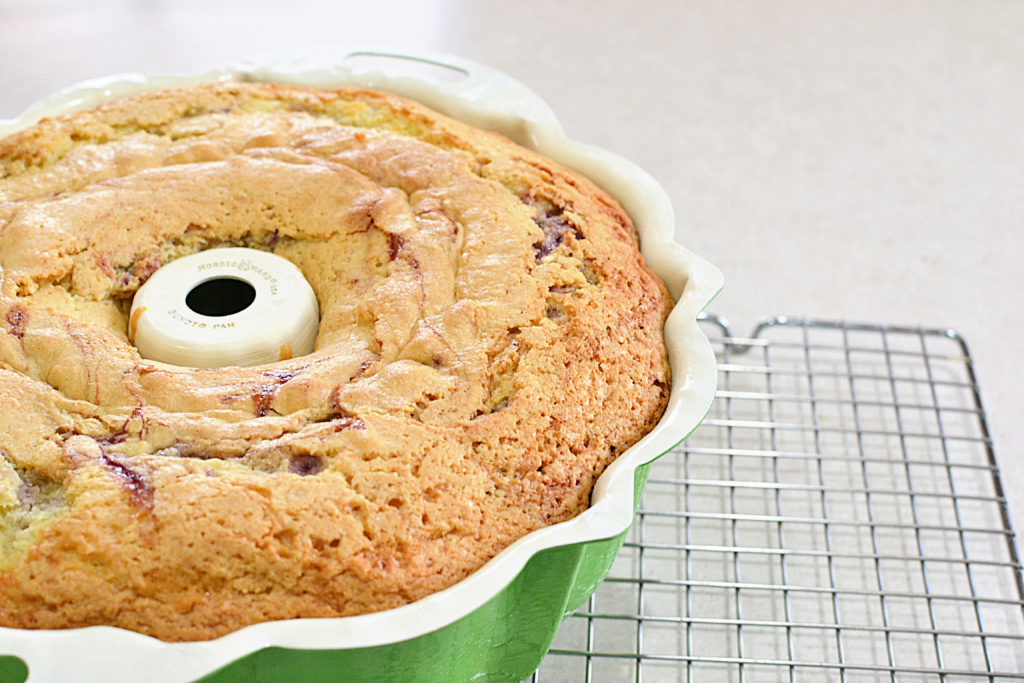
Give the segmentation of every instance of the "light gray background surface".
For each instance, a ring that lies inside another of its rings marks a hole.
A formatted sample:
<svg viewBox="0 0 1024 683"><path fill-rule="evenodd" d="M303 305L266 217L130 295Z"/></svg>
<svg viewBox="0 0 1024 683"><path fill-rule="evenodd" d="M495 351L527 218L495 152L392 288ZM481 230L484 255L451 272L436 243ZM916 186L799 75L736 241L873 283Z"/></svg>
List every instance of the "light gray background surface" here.
<svg viewBox="0 0 1024 683"><path fill-rule="evenodd" d="M81 79L123 71L197 71L265 51L326 43L377 44L458 54L497 67L530 86L549 102L571 136L613 150L646 168L666 187L676 207L678 239L725 270L728 286L713 307L744 333L762 316L783 314L956 328L970 343L1017 531L1024 531L1024 373L1017 351L1024 339L1022 254L1024 235L1024 2L928 0L765 2L658 2L431 0L349 2L184 0L28 1L0 0L0 117L12 117L34 100Z"/></svg>

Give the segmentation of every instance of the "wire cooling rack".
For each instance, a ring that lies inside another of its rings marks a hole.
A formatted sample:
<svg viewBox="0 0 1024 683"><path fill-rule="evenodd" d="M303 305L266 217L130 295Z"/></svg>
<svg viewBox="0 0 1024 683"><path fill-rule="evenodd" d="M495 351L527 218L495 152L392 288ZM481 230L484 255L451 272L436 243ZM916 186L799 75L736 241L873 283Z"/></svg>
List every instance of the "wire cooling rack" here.
<svg viewBox="0 0 1024 683"><path fill-rule="evenodd" d="M1024 590L1021 567L970 356L963 340L953 331L778 318L760 324L750 338L734 338L724 318L706 319L720 362L719 391L710 416L688 440L653 466L635 524L606 582L580 611L567 619L533 681L1024 681Z"/></svg>

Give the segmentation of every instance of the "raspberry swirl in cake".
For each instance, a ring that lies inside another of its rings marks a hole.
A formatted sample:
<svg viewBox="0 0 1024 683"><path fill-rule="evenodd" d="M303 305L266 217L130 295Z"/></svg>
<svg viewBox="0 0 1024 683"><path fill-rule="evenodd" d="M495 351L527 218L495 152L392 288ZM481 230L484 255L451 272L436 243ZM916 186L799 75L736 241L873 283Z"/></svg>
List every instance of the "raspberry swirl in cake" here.
<svg viewBox="0 0 1024 683"><path fill-rule="evenodd" d="M591 487L608 463L656 424L668 400L669 374L661 328L672 302L663 285L644 265L630 220L616 202L586 179L530 151L401 98L361 89L325 91L267 84L228 83L148 93L51 119L0 141L0 626L56 629L105 623L171 640L205 640L263 620L354 615L399 606L457 583L525 533L573 517L587 507ZM270 251L297 265L316 293L322 317L315 352L270 365L195 369L147 361L134 348L128 313L134 293L163 264L201 249L239 245Z"/></svg>

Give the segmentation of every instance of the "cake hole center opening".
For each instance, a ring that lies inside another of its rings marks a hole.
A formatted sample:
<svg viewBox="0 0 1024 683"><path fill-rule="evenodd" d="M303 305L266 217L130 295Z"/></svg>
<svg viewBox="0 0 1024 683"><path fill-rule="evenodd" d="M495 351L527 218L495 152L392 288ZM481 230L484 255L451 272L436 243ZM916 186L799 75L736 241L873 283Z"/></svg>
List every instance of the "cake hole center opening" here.
<svg viewBox="0 0 1024 683"><path fill-rule="evenodd" d="M242 279L226 277L218 277L200 283L193 287L186 296L185 302L188 308L201 315L212 317L221 317L236 314L248 308L256 298L256 290L250 283Z"/></svg>

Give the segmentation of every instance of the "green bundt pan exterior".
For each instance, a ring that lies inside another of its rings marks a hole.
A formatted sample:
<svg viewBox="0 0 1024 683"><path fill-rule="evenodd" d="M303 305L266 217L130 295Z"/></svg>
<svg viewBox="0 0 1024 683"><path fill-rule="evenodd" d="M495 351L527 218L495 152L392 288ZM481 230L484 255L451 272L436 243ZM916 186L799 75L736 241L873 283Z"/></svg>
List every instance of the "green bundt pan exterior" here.
<svg viewBox="0 0 1024 683"><path fill-rule="evenodd" d="M0 656L0 682L5 683L22 683L27 679L28 671L26 664L18 657L6 655L7 656Z"/></svg>
<svg viewBox="0 0 1024 683"><path fill-rule="evenodd" d="M478 609L446 627L411 640L377 647L329 650L302 650L271 647L252 653L203 678L202 683L247 683L291 680L314 681L393 681L423 683L450 683L462 681L522 681L534 672L547 652L562 621L582 605L605 578L629 530L611 538L548 549L536 554L506 588ZM637 507L650 467L650 462L634 471L634 514Z"/></svg>

